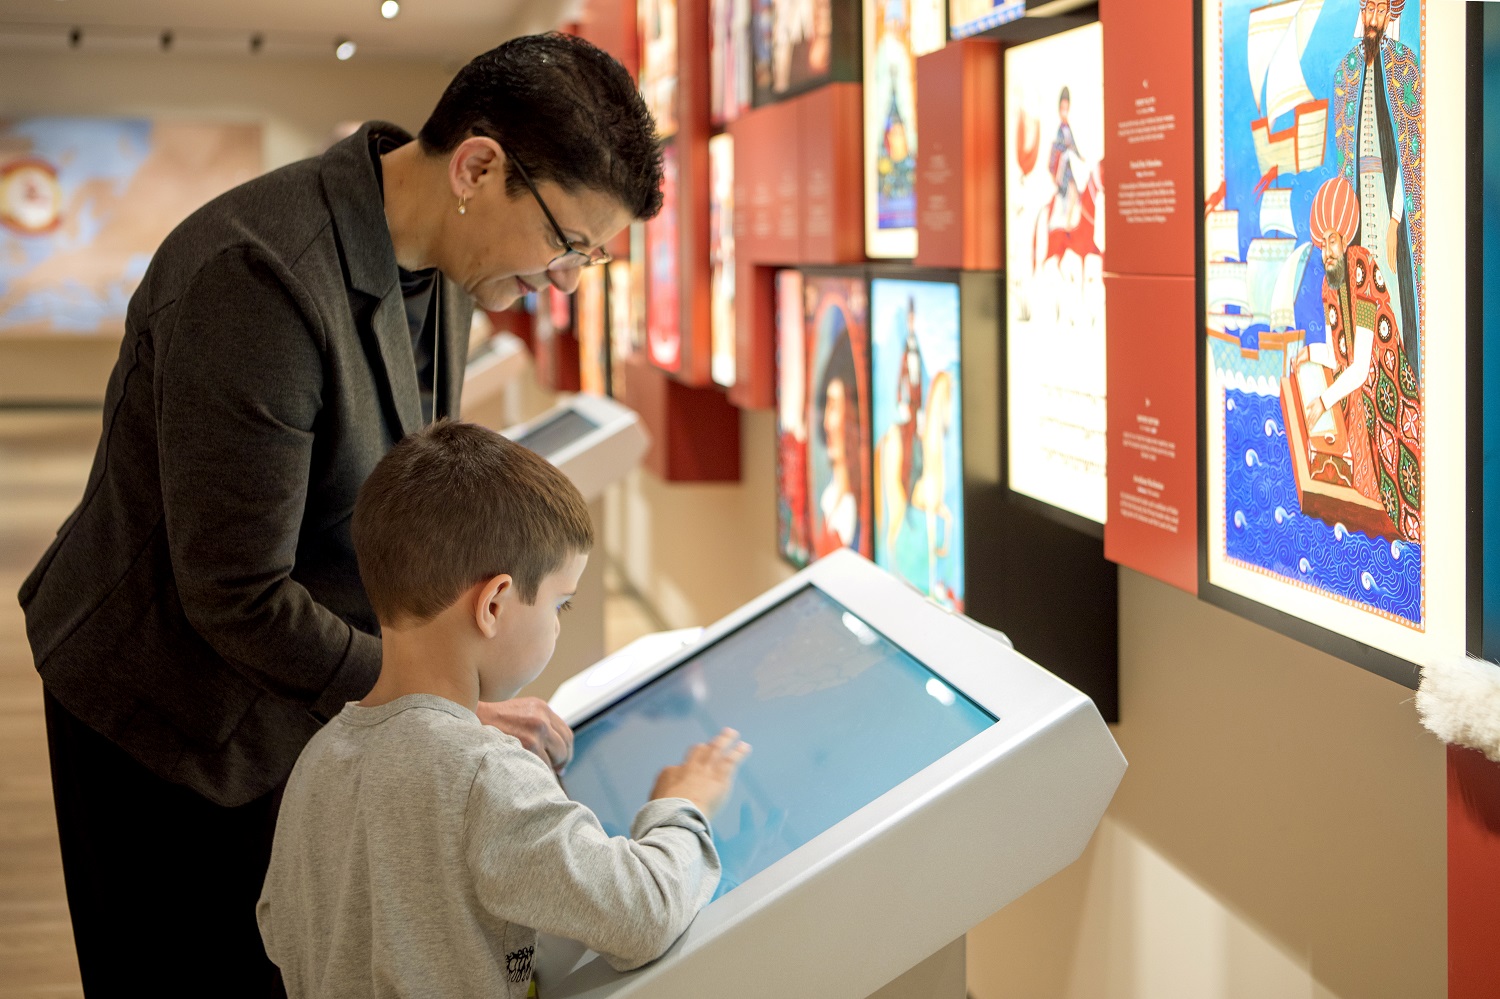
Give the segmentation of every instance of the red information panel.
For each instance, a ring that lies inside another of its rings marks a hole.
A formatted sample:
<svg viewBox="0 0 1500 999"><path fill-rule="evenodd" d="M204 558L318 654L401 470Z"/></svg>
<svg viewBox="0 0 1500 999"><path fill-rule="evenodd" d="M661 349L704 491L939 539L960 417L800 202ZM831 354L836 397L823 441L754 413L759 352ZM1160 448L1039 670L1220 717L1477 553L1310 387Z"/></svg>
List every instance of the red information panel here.
<svg viewBox="0 0 1500 999"><path fill-rule="evenodd" d="M1193 277L1106 276L1108 402L1107 407L1108 446L1107 465L1108 505L1104 557L1194 593L1197 588L1197 471L1195 375L1196 356L1195 285Z"/></svg>
<svg viewBox="0 0 1500 999"><path fill-rule="evenodd" d="M1106 223L1109 239L1104 262L1107 273L1192 276L1194 272L1195 216L1193 209L1195 151L1192 0L1100 0L1100 19L1104 26L1104 52Z"/></svg>
<svg viewBox="0 0 1500 999"><path fill-rule="evenodd" d="M1494 945L1500 930L1500 907L1494 903L1500 892L1500 764L1492 763L1475 750L1449 745L1447 751L1449 999L1483 999L1494 995L1496 983L1500 981L1500 949Z"/></svg>
<svg viewBox="0 0 1500 999"><path fill-rule="evenodd" d="M796 102L786 102L762 107L741 117L728 130L734 138L735 228L736 251L743 259L759 263L795 263L799 250L801 210Z"/></svg>
<svg viewBox="0 0 1500 999"><path fill-rule="evenodd" d="M854 83L829 84L790 102L795 109L797 133L796 154L801 186L797 215L801 219L798 255L789 261L804 264L840 264L864 261L862 162L863 151L861 86ZM788 155L783 145L782 157Z"/></svg>
<svg viewBox="0 0 1500 999"><path fill-rule="evenodd" d="M1002 144L1000 134L1001 54L999 44L986 40L956 41L917 60L917 116L923 123L923 141L917 152L916 186L918 239L917 266L975 270L1001 269Z"/></svg>

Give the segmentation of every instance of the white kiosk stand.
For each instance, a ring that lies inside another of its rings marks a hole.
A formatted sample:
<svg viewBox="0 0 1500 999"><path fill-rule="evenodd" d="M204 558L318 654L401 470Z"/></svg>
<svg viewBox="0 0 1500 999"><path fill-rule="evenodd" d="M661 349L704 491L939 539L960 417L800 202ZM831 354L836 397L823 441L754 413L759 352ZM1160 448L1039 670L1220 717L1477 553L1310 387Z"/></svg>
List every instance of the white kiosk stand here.
<svg viewBox="0 0 1500 999"><path fill-rule="evenodd" d="M631 472L644 456L649 440L637 413L611 398L580 394L569 396L535 418L504 429L501 434L540 453L570 477L588 503L597 534L605 520L601 500L605 489ZM551 665L541 678L521 693L548 698L558 684L604 656L604 546L601 539L591 557L574 598L574 607L558 640Z"/></svg>
<svg viewBox="0 0 1500 999"><path fill-rule="evenodd" d="M507 426L519 417L514 389L531 364L530 355L523 341L512 333L502 331L491 336L470 356L465 366L461 413L464 419L492 427Z"/></svg>
<svg viewBox="0 0 1500 999"><path fill-rule="evenodd" d="M713 828L725 872L717 895L661 961L622 975L576 943L545 937L538 948L537 981L541 999L796 997L862 999L871 995L955 999L963 995L963 937L970 928L1080 856L1122 777L1126 763L1091 700L1013 650L1004 636L935 605L854 553L830 555L702 632L652 636L656 649L631 646L567 683L552 703L576 732L575 758L563 778L569 794L593 808L610 833L625 832L660 768L729 724L755 746Z"/></svg>

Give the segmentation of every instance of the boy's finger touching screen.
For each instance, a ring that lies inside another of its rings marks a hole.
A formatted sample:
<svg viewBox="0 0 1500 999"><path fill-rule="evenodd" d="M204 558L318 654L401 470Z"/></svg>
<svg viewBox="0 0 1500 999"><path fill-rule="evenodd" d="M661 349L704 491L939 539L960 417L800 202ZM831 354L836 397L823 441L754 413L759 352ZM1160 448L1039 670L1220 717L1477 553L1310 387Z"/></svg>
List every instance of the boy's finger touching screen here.
<svg viewBox="0 0 1500 999"><path fill-rule="evenodd" d="M710 742L695 745L689 749L682 764L663 768L650 798L683 798L698 806L705 816L711 819L723 805L732 788L735 774L740 764L751 751L750 745L740 740L737 730L725 728Z"/></svg>

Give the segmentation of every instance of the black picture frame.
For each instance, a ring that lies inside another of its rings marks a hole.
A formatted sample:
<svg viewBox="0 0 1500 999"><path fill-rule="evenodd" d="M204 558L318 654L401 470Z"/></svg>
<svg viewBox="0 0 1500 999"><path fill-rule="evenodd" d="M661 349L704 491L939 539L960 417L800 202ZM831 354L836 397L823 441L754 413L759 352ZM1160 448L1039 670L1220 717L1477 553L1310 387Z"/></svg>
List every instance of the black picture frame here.
<svg viewBox="0 0 1500 999"><path fill-rule="evenodd" d="M1481 654L1490 661L1500 661L1500 317L1487 313L1481 337L1484 343L1482 365L1471 365L1469 391L1482 396L1483 428L1479 440L1470 439L1470 466L1482 468L1482 501L1478 505L1479 543L1471 543L1471 553L1482 563L1476 571L1482 581L1479 645ZM1483 126L1480 148L1482 273L1477 283L1471 276L1471 308L1485 305L1484 288L1495 288L1500 295L1500 5L1481 5L1482 26L1477 71L1480 78L1480 116ZM1482 114L1487 106L1492 113Z"/></svg>

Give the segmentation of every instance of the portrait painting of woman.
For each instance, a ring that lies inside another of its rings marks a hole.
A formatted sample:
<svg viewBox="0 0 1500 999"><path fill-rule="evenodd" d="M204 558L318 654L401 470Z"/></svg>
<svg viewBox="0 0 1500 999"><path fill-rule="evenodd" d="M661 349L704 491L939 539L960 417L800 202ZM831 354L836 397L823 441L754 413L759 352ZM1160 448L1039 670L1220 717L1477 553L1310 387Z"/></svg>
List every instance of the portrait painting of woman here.
<svg viewBox="0 0 1500 999"><path fill-rule="evenodd" d="M873 552L870 430L869 347L866 291L860 278L806 276L804 284L808 334L811 338L812 372L808 428L812 554L815 558L841 547L850 547L869 557Z"/></svg>

